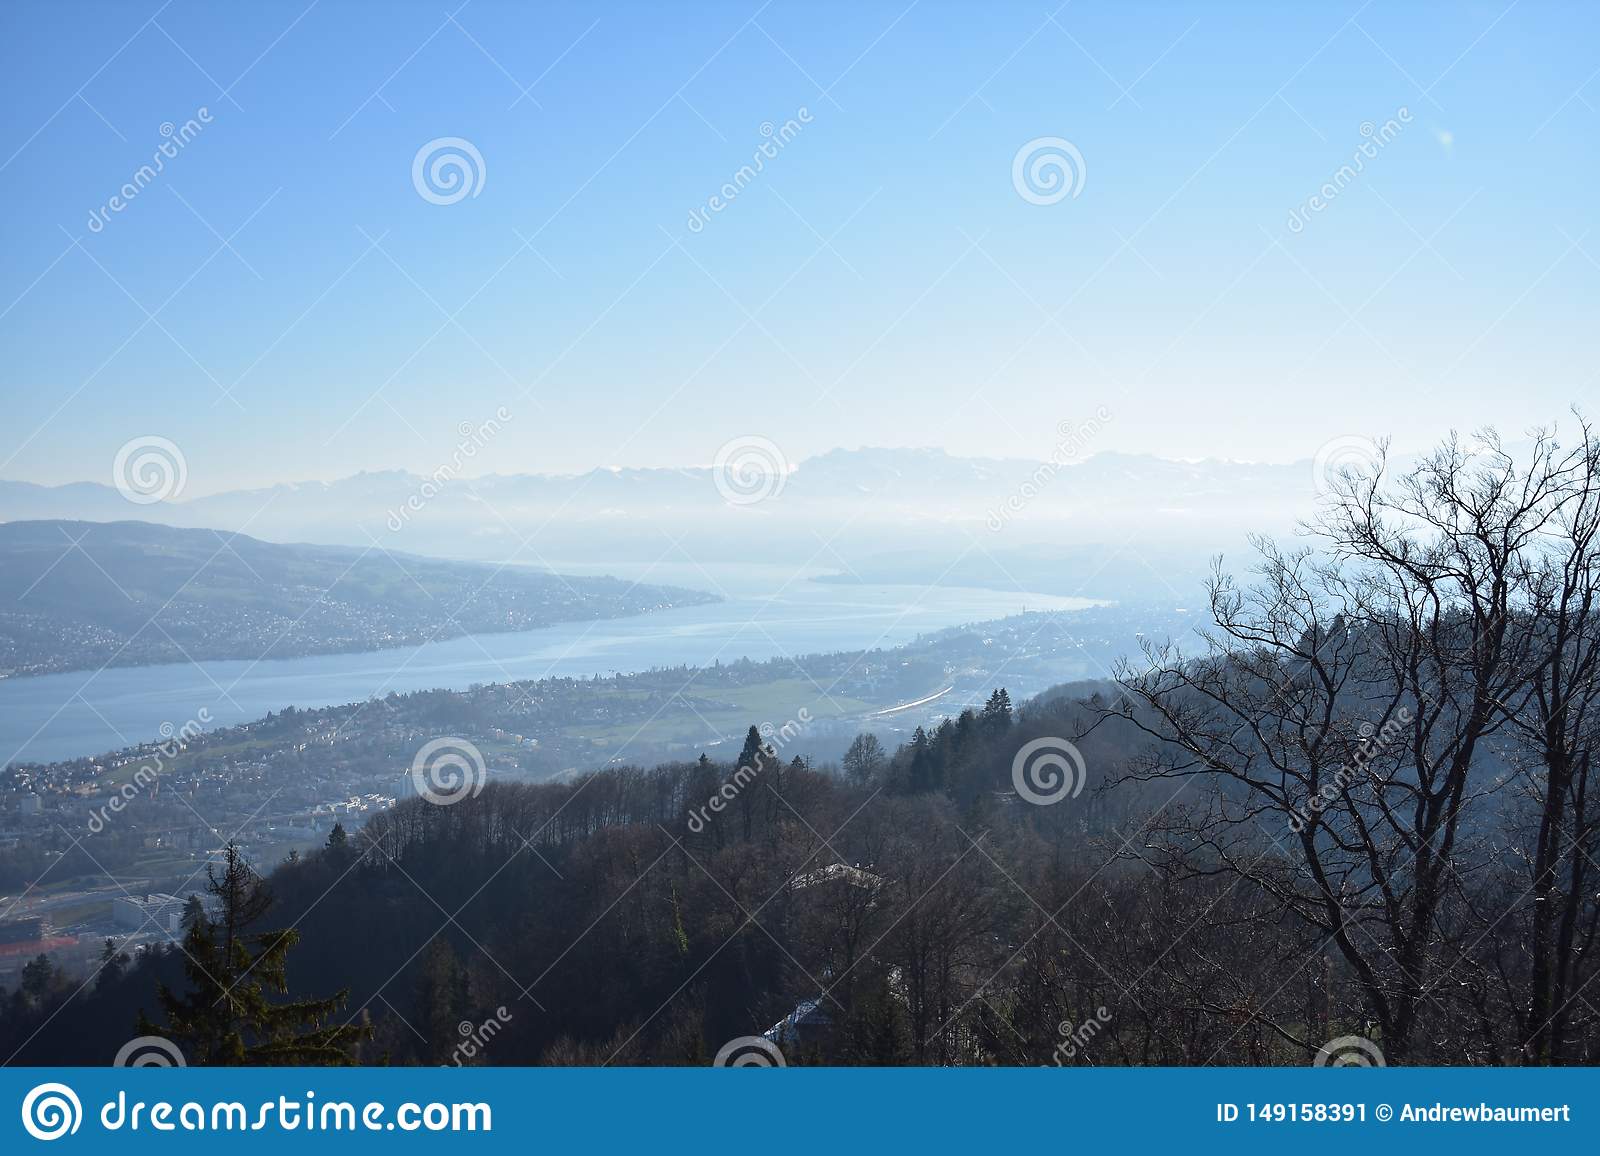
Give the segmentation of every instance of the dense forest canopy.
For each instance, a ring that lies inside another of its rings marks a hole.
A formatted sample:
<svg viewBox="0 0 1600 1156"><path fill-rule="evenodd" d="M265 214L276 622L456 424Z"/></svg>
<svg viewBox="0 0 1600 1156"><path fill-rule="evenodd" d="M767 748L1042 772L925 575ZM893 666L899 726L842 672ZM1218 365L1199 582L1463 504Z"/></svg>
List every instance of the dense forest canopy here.
<svg viewBox="0 0 1600 1156"><path fill-rule="evenodd" d="M1583 424L1572 448L1543 433L1515 454L1492 436L1448 444L1397 478L1379 469L1343 476L1302 548L1263 542L1254 580L1215 575L1205 653L1152 643L1141 663L1014 707L1004 690L891 751L864 735L836 769L778 757L753 726L739 759L612 770L539 786L493 784L448 806L414 798L260 879L221 875L251 908L193 914L183 945L130 960L112 951L83 990L36 966L4 1001L0 1040L13 1063L106 1063L141 1022L214 1063L308 1055L364 1063L702 1064L737 1039L765 1034L791 1064L1306 1064L1353 1038L1397 1063L1600 1063L1600 1017L1594 999L1600 821L1587 788L1598 735L1600 440ZM263 981L227 1023L191 1015L207 959L246 973L259 954Z"/></svg>

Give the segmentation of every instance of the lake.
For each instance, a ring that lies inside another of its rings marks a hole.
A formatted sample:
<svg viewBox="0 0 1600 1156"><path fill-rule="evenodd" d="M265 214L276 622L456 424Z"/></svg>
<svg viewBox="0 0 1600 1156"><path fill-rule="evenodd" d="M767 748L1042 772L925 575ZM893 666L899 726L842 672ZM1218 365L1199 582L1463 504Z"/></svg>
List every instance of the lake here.
<svg viewBox="0 0 1600 1156"><path fill-rule="evenodd" d="M705 572L697 567L668 575L656 567L649 580L717 590L726 601L627 618L563 624L531 631L472 635L410 648L251 662L240 660L119 668L0 680L0 767L12 761L50 761L96 754L161 737L164 723L177 730L205 709L213 726L249 721L289 705L305 708L341 704L397 692L559 676L584 677L657 668L897 645L936 629L1015 614L1024 609L1076 610L1097 604L1090 599L972 588L833 584L791 579L793 571L731 566ZM631 578L627 567L557 565L564 572L608 572Z"/></svg>

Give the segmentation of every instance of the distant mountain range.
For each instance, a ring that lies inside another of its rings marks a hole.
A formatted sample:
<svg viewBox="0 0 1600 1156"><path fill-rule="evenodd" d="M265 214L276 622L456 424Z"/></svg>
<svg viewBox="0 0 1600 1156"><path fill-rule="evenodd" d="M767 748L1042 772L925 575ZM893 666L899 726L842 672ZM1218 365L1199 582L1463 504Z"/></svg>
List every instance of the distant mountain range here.
<svg viewBox="0 0 1600 1156"><path fill-rule="evenodd" d="M929 533L956 530L984 545L1122 540L1126 535L1201 543L1244 529L1284 530L1311 510L1316 491L1312 463L1265 465L1212 460L1183 462L1136 454L1103 453L1066 465L1021 460L960 458L935 449L836 450L804 461L784 474L754 475L732 494L711 468L598 469L581 475L525 474L433 479L401 471L366 472L333 482L294 483L133 507L110 485L86 482L52 487L0 480L0 520L60 518L103 521L134 517L170 525L241 531L270 540L382 546L458 557L545 560L652 560L674 545L699 562L751 557L799 563L827 545L819 564L896 549L927 547Z"/></svg>
<svg viewBox="0 0 1600 1156"><path fill-rule="evenodd" d="M271 544L245 535L132 522L47 520L0 523L0 677L189 659L255 659L403 646L475 632L526 630L558 622L615 617L716 600L699 592L598 577L567 577L531 569L449 561L366 548Z"/></svg>

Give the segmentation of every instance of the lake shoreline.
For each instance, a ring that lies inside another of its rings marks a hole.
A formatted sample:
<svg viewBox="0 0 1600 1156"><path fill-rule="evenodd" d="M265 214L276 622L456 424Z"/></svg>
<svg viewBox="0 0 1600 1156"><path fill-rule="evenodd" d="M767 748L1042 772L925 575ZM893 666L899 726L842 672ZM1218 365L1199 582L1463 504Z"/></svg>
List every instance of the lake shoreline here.
<svg viewBox="0 0 1600 1156"><path fill-rule="evenodd" d="M264 660L214 660L57 673L0 681L0 765L63 761L148 743L207 710L218 728L259 719L288 707L320 708L384 697L389 693L566 677L582 678L782 656L893 647L911 642L920 634L1014 614L1021 606L1068 611L1086 609L1100 600L970 588L832 585L803 581L763 595L747 595L638 615L564 623L531 631L470 634L413 647Z"/></svg>

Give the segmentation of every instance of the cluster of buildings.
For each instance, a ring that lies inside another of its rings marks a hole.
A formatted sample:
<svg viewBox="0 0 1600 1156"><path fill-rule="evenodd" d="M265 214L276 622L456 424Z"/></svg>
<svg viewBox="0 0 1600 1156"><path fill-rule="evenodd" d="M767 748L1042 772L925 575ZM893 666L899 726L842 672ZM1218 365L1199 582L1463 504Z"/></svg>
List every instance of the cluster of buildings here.
<svg viewBox="0 0 1600 1156"><path fill-rule="evenodd" d="M37 916L20 919L0 921L0 986L10 989L17 987L23 968L41 954L46 955L59 968L77 973L86 972L99 949L93 937L61 934L46 920Z"/></svg>
<svg viewBox="0 0 1600 1156"><path fill-rule="evenodd" d="M198 898L207 916L216 916L218 903L211 895L191 891L183 895L160 892L121 893L110 899L107 915L75 921L72 927L59 927L51 914L11 914L0 918L0 985L16 987L24 967L42 955L49 959L56 969L72 977L92 974L109 940L120 951L134 953L156 943L176 942L184 935L183 916L190 899ZM78 897L71 893L44 901L34 899L32 905L48 905L58 911ZM0 912L26 910L30 905L29 894L11 898Z"/></svg>

